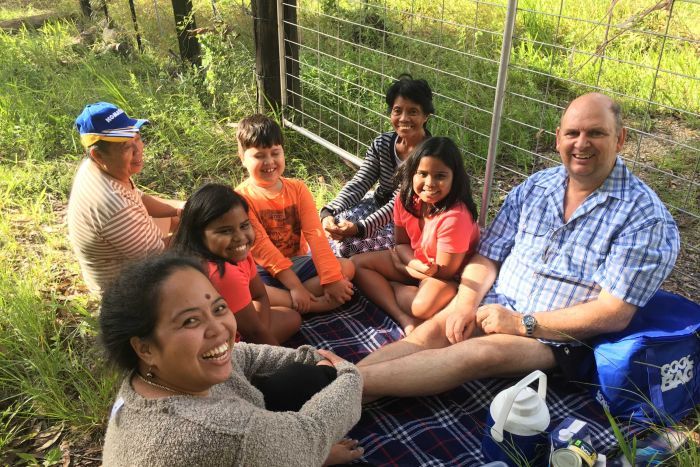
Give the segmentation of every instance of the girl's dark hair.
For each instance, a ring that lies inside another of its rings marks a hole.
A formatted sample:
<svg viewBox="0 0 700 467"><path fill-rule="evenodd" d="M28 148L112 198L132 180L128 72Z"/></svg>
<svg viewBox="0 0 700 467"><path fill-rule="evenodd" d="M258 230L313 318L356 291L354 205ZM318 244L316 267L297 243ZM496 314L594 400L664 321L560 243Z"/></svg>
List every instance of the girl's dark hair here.
<svg viewBox="0 0 700 467"><path fill-rule="evenodd" d="M416 217L420 217L420 212L416 209L415 196L413 189L413 177L417 170L421 159L425 157L436 157L452 170L453 176L452 185L450 191L446 197L436 204L432 214L442 213L451 208L458 202L463 202L475 221L478 216L477 208L473 199L469 177L464 167L461 153L456 145L449 137L432 137L425 140L418 146L414 150L400 167L396 175L396 181L400 189L399 196L406 210Z"/></svg>
<svg viewBox="0 0 700 467"><path fill-rule="evenodd" d="M397 97L401 96L418 104L426 115L434 114L435 111L432 99L432 91L427 81L422 79L413 79L410 74L401 74L398 78L388 89L386 93L385 100L388 107L388 112L391 113L392 108Z"/></svg>
<svg viewBox="0 0 700 467"><path fill-rule="evenodd" d="M131 337L146 338L152 336L157 322L161 286L175 271L191 268L203 273L200 262L195 259L170 252L161 255L153 256L125 267L103 295L99 319L100 335L99 339L104 349L107 359L121 369L130 370L137 366L139 359L130 342Z"/></svg>
<svg viewBox="0 0 700 467"><path fill-rule="evenodd" d="M232 208L240 206L248 213L249 207L244 197L237 193L229 185L210 183L199 188L187 201L183 210L179 226L173 240L173 247L184 254L197 256L203 259L215 262L221 275L223 276L226 259L213 253L204 245L204 230L208 224L227 213Z"/></svg>

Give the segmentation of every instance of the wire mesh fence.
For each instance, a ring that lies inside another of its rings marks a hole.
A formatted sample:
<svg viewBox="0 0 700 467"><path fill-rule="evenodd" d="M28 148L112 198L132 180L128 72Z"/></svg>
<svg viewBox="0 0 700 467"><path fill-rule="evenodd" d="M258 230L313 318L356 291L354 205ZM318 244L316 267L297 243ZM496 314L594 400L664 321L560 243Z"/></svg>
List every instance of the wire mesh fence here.
<svg viewBox="0 0 700 467"><path fill-rule="evenodd" d="M621 154L630 169L658 193L680 226L683 250L675 273L699 278L700 242L700 2L690 0L573 2L569 0L521 0L517 5L498 142L493 181L484 178L508 4L508 0L456 0L442 2L419 0L385 0L363 1L301 0L283 2L285 7L295 9L297 15L299 83L295 105L286 107L285 116L295 127L346 155L362 156L373 138L390 127L384 93L392 81L403 72L428 80L434 92L436 112L429 123L431 133L452 137L460 146L477 190L494 189L488 212L494 213L511 188L534 172L560 163L555 147L554 132L563 107L575 96L592 91L604 92L621 103L629 136ZM700 297L700 290L684 279L685 295Z"/></svg>

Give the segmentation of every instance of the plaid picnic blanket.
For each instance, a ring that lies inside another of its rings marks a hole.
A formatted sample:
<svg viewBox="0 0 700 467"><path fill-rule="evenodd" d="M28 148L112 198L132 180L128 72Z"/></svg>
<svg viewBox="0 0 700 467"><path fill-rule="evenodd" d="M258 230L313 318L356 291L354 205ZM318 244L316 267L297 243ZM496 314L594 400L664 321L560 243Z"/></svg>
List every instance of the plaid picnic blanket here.
<svg viewBox="0 0 700 467"><path fill-rule="evenodd" d="M497 393L518 381L507 379L486 379L468 382L457 388L437 396L408 398L384 398L365 405L361 419L347 436L358 440L365 450L363 461L375 465L422 466L479 466L485 463L480 449L490 403ZM356 362L375 349L403 337L401 329L382 311L356 291L353 300L331 313L311 316L305 320L300 331L286 344L293 347L306 344L329 350L350 361ZM550 411L552 428L569 415L589 422L593 445L597 452L608 453L618 446L612 429L601 407L592 397L587 389L563 381L554 376L548 378L547 404ZM638 427L625 426L622 431L633 432L639 431ZM546 465L546 456L543 452L541 465Z"/></svg>

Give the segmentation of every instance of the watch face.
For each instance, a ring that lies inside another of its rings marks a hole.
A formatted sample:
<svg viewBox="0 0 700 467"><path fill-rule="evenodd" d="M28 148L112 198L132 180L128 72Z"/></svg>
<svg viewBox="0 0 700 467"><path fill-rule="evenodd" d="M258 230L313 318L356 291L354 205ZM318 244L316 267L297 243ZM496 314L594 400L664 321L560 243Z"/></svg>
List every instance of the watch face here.
<svg viewBox="0 0 700 467"><path fill-rule="evenodd" d="M534 316L530 315L525 315L522 320L523 324L525 327L527 335L529 336L533 334L535 326L536 326L536 320Z"/></svg>

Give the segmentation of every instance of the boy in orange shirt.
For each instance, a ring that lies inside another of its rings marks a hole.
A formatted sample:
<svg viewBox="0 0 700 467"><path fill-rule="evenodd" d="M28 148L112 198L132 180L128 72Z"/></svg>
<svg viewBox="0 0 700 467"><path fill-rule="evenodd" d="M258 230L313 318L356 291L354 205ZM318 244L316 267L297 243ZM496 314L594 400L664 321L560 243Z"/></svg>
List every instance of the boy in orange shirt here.
<svg viewBox="0 0 700 467"><path fill-rule="evenodd" d="M325 236L312 195L302 181L282 177L285 167L282 130L275 121L264 115L258 114L240 120L237 131L238 154L249 175L236 189L248 202L250 209L249 216L255 232L255 241L251 252L258 267L258 273L265 283L271 306L282 306L294 308L301 313L328 311L349 300L353 293L351 281L354 275L354 265L348 260L335 257Z"/></svg>

